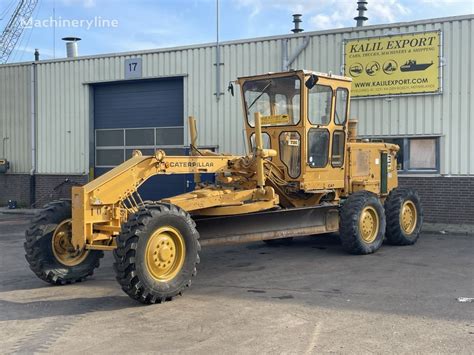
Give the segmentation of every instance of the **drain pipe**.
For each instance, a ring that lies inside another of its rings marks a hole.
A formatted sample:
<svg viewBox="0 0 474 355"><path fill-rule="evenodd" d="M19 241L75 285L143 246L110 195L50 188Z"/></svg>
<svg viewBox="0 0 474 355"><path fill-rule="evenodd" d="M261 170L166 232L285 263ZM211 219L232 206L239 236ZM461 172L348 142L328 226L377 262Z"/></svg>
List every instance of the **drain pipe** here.
<svg viewBox="0 0 474 355"><path fill-rule="evenodd" d="M296 50L290 57L288 60L287 65L287 69L288 71L292 64L302 52L308 45L310 41L310 37L309 36L305 36L302 44L300 44Z"/></svg>
<svg viewBox="0 0 474 355"><path fill-rule="evenodd" d="M30 94L31 117L30 118L31 134L30 138L31 142L31 159L30 182L30 207L34 206L36 202L36 136L36 127L37 95L37 66L36 62L39 61L39 52L37 48L35 51L35 62L32 63L31 71Z"/></svg>
<svg viewBox="0 0 474 355"><path fill-rule="evenodd" d="M284 39L282 39L282 71L287 71L288 69L288 41L290 41L286 38Z"/></svg>
<svg viewBox="0 0 474 355"><path fill-rule="evenodd" d="M289 39L287 38L282 40L282 71L288 71L293 63L303 51L305 49L306 49L310 41L310 37L305 35L303 43L301 43L293 54L288 58L288 45Z"/></svg>
<svg viewBox="0 0 474 355"><path fill-rule="evenodd" d="M298 57L307 47L310 41L310 37L305 35L303 42L298 47L293 54L289 58L288 50L288 46L289 38L282 39L282 71L288 71L293 63ZM298 26L302 22L300 14L293 14L293 23L295 24L295 28L291 31L296 34L301 32L304 30Z"/></svg>

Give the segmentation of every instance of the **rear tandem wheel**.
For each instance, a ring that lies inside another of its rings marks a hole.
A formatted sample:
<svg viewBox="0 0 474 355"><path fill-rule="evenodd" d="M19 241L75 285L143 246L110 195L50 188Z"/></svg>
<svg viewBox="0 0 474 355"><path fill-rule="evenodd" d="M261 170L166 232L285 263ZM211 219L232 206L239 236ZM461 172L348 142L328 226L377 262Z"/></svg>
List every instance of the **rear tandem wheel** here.
<svg viewBox="0 0 474 355"><path fill-rule="evenodd" d="M387 221L386 236L388 243L394 245L410 245L415 244L420 234L423 222L423 209L417 192L411 189L405 188L397 188L392 190L385 202L385 208Z"/></svg>
<svg viewBox="0 0 474 355"><path fill-rule="evenodd" d="M343 248L348 252L352 254L360 254L360 255L373 253L379 249L383 242L386 225L386 221L384 209L377 195L367 191L358 191L349 196L342 206L340 210L339 233Z"/></svg>

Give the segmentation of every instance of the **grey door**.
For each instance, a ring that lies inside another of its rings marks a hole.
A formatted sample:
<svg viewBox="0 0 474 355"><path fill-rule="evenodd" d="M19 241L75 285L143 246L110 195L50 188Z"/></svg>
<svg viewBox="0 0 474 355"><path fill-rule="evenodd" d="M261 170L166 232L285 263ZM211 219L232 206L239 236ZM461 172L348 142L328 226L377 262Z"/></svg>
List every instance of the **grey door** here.
<svg viewBox="0 0 474 355"><path fill-rule="evenodd" d="M162 79L100 84L94 86L94 118L95 140L95 163L94 167L95 175L99 176L129 158L133 149L139 149L146 155L152 155L156 149L163 149L170 155L184 155L184 140L183 117L184 113L183 90L183 81L180 77ZM182 176L167 176L153 177L142 186L139 191L144 199L155 200L184 192L186 188L186 177Z"/></svg>

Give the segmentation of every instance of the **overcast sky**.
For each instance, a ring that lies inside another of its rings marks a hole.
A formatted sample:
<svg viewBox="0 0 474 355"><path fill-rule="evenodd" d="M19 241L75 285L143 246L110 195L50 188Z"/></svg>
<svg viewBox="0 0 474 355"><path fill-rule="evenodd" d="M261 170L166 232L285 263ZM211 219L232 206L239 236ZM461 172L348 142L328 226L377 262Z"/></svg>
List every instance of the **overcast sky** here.
<svg viewBox="0 0 474 355"><path fill-rule="evenodd" d="M80 54L85 55L148 49L213 42L216 37L216 0L40 0L34 13L32 27L25 30L15 52L9 62L27 61L32 59L35 47L40 49L42 59L65 56L65 48L60 38L67 36L81 37ZM289 33L292 28L291 15L296 12L303 14L302 28L307 31L354 26L356 13L356 0L220 0L221 27L220 36L223 41ZM474 0L368 0L368 24L378 24L468 14L474 13ZM0 0L0 31L4 28L18 0ZM53 28L53 8L56 21L64 21ZM82 21L71 28L71 20Z"/></svg>

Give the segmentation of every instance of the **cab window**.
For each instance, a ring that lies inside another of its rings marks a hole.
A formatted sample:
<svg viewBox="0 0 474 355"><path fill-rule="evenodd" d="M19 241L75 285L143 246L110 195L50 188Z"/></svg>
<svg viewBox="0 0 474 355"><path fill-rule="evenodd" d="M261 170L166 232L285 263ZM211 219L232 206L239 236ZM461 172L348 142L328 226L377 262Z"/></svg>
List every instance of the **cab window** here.
<svg viewBox="0 0 474 355"><path fill-rule="evenodd" d="M323 168L327 165L328 161L329 141L329 131L326 129L321 129L311 128L308 133L308 165L313 168Z"/></svg>
<svg viewBox="0 0 474 355"><path fill-rule="evenodd" d="M300 144L301 138L298 132L282 132L279 137L280 159L286 166L288 170L288 175L292 178L296 178L300 175L301 157L300 148Z"/></svg>
<svg viewBox="0 0 474 355"><path fill-rule="evenodd" d="M249 124L254 125L254 116L255 112L260 112L261 116L266 116L270 115L270 96L266 93L257 92L253 91L246 91L245 97L247 102L255 102L250 108L247 108L247 112L249 120Z"/></svg>
<svg viewBox="0 0 474 355"><path fill-rule="evenodd" d="M263 145L262 149L271 149L271 142L269 134L265 132L262 133ZM256 147L256 138L255 133L252 133L250 137L250 145L252 152Z"/></svg>
<svg viewBox="0 0 474 355"><path fill-rule="evenodd" d="M335 118L335 123L339 125L343 125L346 121L347 117L348 97L348 90L344 88L338 88L336 91L336 97Z"/></svg>
<svg viewBox="0 0 474 355"><path fill-rule="evenodd" d="M344 153L345 135L344 131L339 131L339 130L333 132L332 152L332 158L331 162L333 167L342 167L342 166L344 162Z"/></svg>
<svg viewBox="0 0 474 355"><path fill-rule="evenodd" d="M331 115L332 101L332 91L331 87L327 86L319 85L315 85L309 90L308 99L308 117L311 124L316 125L325 125L329 124Z"/></svg>
<svg viewBox="0 0 474 355"><path fill-rule="evenodd" d="M291 76L267 79L246 81L243 85L244 98L248 124L254 128L254 113L259 112L262 117L262 126L275 126L296 125L300 120L300 108L301 102L300 98L301 84L300 78L295 75Z"/></svg>

